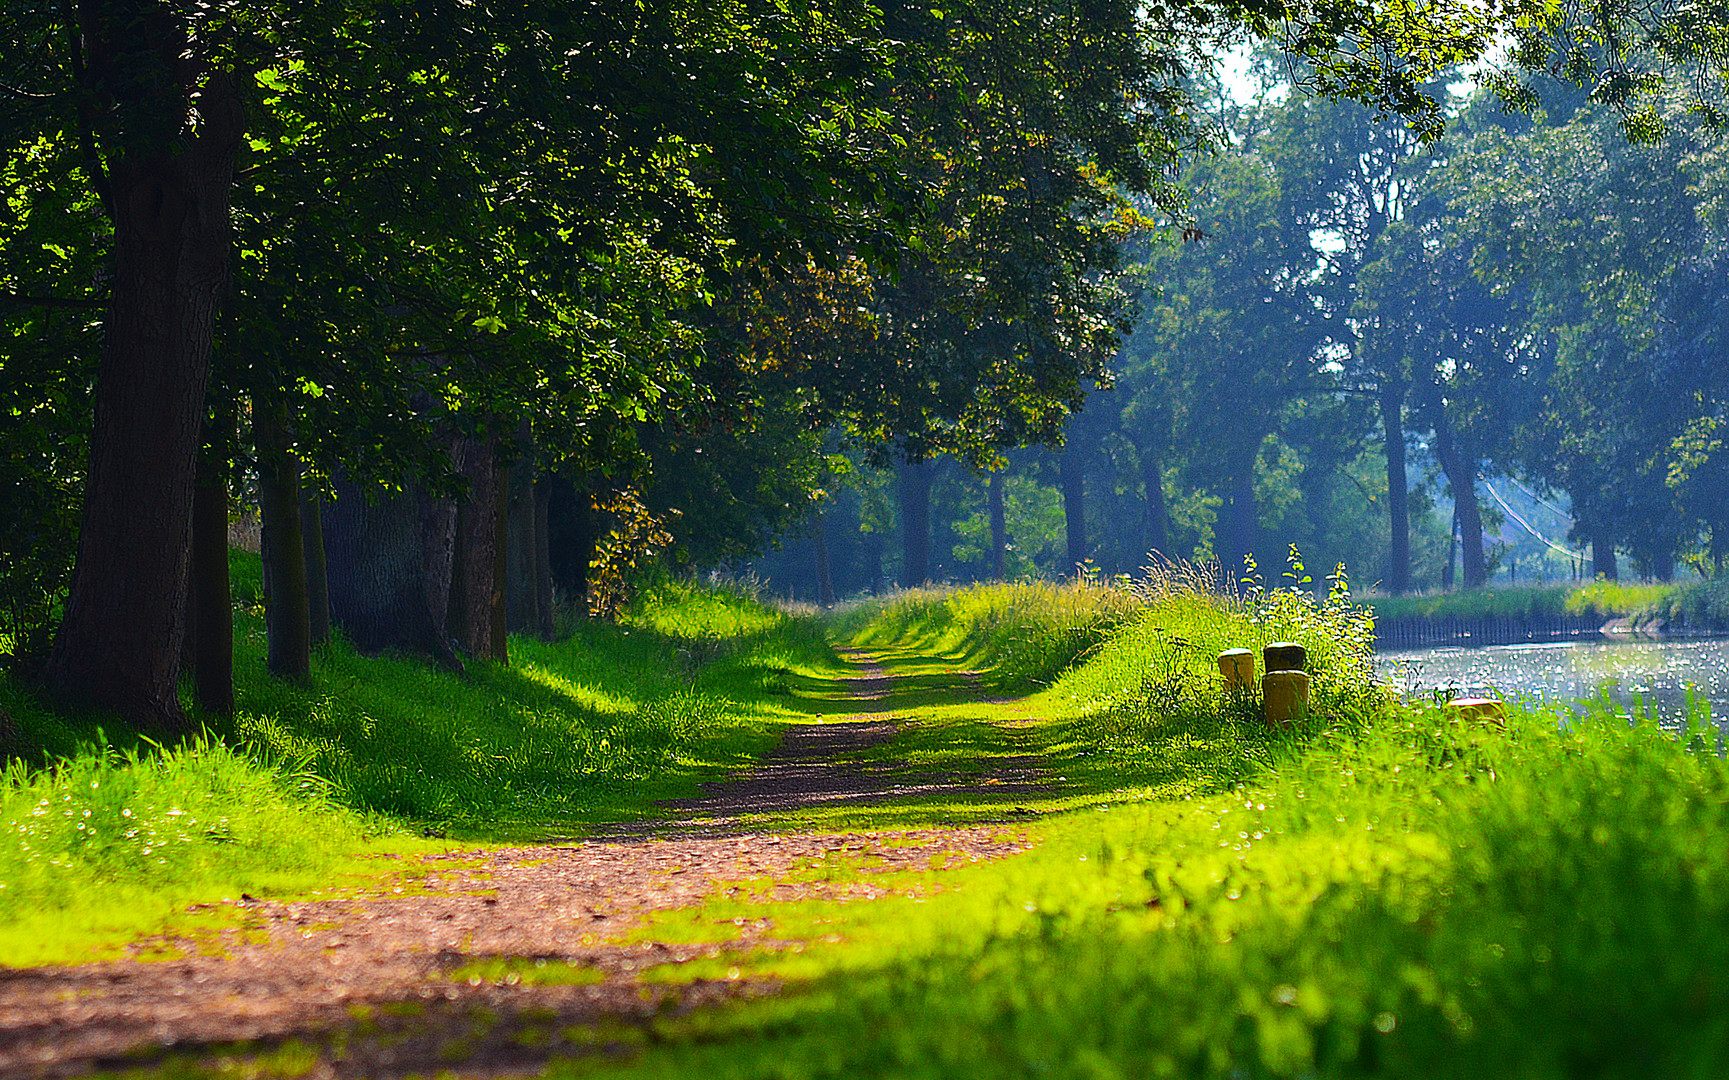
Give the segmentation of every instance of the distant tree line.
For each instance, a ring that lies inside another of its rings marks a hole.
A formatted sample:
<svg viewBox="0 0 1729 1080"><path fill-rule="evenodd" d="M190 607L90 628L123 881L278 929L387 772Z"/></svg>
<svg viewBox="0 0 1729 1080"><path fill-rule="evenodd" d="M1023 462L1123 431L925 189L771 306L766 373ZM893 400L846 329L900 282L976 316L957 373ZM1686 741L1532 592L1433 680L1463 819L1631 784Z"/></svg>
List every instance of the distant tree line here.
<svg viewBox="0 0 1729 1080"><path fill-rule="evenodd" d="M932 551L950 578L990 577L993 564L1017 572L1133 572L1155 555L1279 569L1290 544L1346 562L1357 580L1390 591L1485 584L1498 553L1485 539L1508 521L1483 479L1504 473L1569 504L1573 528L1556 538L1592 554L1588 572L1615 580L1629 559L1635 574L1668 580L1682 567L1718 574L1729 551L1729 327L1728 138L1683 85L1656 93L1630 139L1628 109L1563 79L1533 80L1521 111L1481 88L1453 101L1442 77L1429 90L1457 113L1444 137L1425 143L1404 123L1358 104L1296 93L1277 57L1262 56L1263 96L1241 105L1219 88L1196 99L1225 135L1218 153L1190 158L1181 179L1192 224L1186 232L1129 245L1139 314L1114 364L1114 382L1091 393L1059 452L1005 458L1006 474L949 469ZM930 543L929 513L877 494L837 501L824 522L830 548L849 527L920 548ZM996 538L1020 559L976 555L976 518L1005 480L1022 527ZM906 557L886 576L849 566L839 574L854 590L870 579L923 581L919 562ZM804 553L758 565L809 596ZM1433 518L1437 495L1452 505L1451 522Z"/></svg>
<svg viewBox="0 0 1729 1080"><path fill-rule="evenodd" d="M20 0L0 18L0 632L11 671L65 706L106 710L161 735L185 731L181 676L208 711L232 707L226 528L236 495L262 510L271 671L304 678L316 643L338 626L360 647L419 650L452 665L505 658L509 629L547 634L556 594L604 613L644 561L732 564L808 516L847 475L895 463L902 516L926 536L935 460L988 472L1021 446L1058 444L1091 385L1103 385L1132 318L1125 277L1138 262L1158 304L1191 305L1147 322L1125 356L1121 419L1096 413L1146 475L1201 475L1178 441L1203 428L1219 441L1220 553L1253 548L1261 511L1251 498L1269 438L1375 364L1396 365L1391 352L1355 355L1356 298L1307 264L1288 270L1302 234L1291 209L1331 220L1279 184L1279 157L1256 124L1208 114L1207 57L1234 40L1269 41L1317 102L1346 97L1389 117L1387 161L1441 132L1446 110L1430 79L1516 27L1521 65L1610 74L1597 96L1625 130L1654 135L1652 71L1713 58L1710 13L1689 9L1642 37L1599 33L1624 12L1581 5L1444 9L1267 0L1059 5L1029 0L867 6L521 3L501 8L435 0L301 0L240 5L168 0ZM1481 460L1495 420L1456 410L1441 383L1466 385L1499 339L1469 342L1403 405L1446 415L1455 460ZM1224 409L1206 382L1226 373L1168 362L1210 355L1271 363L1278 408ZM1699 408L1675 418L1692 448L1672 476L1676 492L1709 485L1716 427ZM1058 458L1071 553L1087 550L1085 439ZM1363 275L1404 227L1385 213L1347 259ZM994 484L988 514L995 568L1005 572L1006 493ZM1191 244L1156 248L1134 238L1190 221ZM905 576L929 577L928 546L904 545ZM1159 483L1140 493L1149 537L1159 530ZM1515 308L1491 278L1444 275ZM1316 329L1322 292L1334 330Z"/></svg>

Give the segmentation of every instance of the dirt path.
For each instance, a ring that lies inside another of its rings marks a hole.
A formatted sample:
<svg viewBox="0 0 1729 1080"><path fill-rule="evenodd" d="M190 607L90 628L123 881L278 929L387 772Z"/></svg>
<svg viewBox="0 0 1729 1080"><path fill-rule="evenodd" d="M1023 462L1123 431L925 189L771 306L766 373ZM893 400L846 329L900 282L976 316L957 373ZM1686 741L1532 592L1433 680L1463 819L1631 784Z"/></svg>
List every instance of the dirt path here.
<svg viewBox="0 0 1729 1080"><path fill-rule="evenodd" d="M242 900L204 906L210 930L141 944L133 959L65 968L0 970L0 1076L74 1076L105 1068L134 1068L170 1053L204 1060L271 1052L308 1077L396 1077L455 1068L468 1077L534 1072L552 1058L619 1051L604 1022L630 1024L768 988L730 979L649 986L637 978L644 968L718 954L720 946L669 945L630 934L648 913L690 906L745 879L772 877L835 853L876 863L852 880L775 885L776 900L818 895L865 901L883 893L870 874L930 867L938 857L990 858L1025 849L1026 838L1001 826L897 832L771 835L749 833L748 815L847 801L883 800L911 792L972 790L981 780L912 774L846 760L895 736L894 719L883 714L791 727L780 747L744 776L709 786L701 797L671 805L677 816L596 842L467 852L429 858L371 895L287 902ZM858 701L885 702L893 680L867 663L847 687ZM771 945L773 926L765 919L739 926L731 948Z"/></svg>

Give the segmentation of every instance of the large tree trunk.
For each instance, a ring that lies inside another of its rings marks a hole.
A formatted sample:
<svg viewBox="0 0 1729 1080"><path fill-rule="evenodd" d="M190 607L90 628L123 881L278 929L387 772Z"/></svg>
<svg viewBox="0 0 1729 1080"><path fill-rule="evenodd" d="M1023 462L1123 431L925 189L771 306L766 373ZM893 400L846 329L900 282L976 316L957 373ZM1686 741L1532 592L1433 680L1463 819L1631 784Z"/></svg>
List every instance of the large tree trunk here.
<svg viewBox="0 0 1729 1080"><path fill-rule="evenodd" d="M458 504L450 582L448 632L470 657L501 660L506 659L505 635L496 623L495 607L502 611L503 575L498 572L500 557L506 554L500 546L500 508L508 501L508 471L499 467L496 451L490 440L465 438L458 440L454 459L457 471L469 481L466 497Z"/></svg>
<svg viewBox="0 0 1729 1080"><path fill-rule="evenodd" d="M1239 460L1229 480L1219 518L1217 553L1226 574L1240 575L1246 572L1246 561L1253 556L1258 540L1257 510L1254 490L1256 453L1252 451L1238 455Z"/></svg>
<svg viewBox="0 0 1729 1080"><path fill-rule="evenodd" d="M903 551L901 585L910 588L926 584L930 578L930 504L932 463L927 459L903 462L899 468L898 483Z"/></svg>
<svg viewBox="0 0 1729 1080"><path fill-rule="evenodd" d="M539 485L535 484L532 471L525 466L513 471L508 510L506 516L507 535L505 548L507 556L505 579L508 626L512 631L543 636L538 583L538 548L537 506Z"/></svg>
<svg viewBox="0 0 1729 1080"><path fill-rule="evenodd" d="M85 2L78 8L89 99L110 95L114 104L102 117L110 160L106 200L114 228L114 261L94 403L94 422L75 569L64 617L44 673L45 689L67 704L118 712L127 723L163 735L180 734L188 727L176 693L187 593L195 464L200 441L215 315L228 286L231 241L230 194L234 160L245 122L234 79L222 71L210 76L199 91L197 134L187 133L192 96L177 77L190 41L182 18L143 18L133 5Z"/></svg>
<svg viewBox="0 0 1729 1080"><path fill-rule="evenodd" d="M202 710L226 717L234 712L232 607L227 544L228 509L227 462L216 455L228 453L228 437L211 439L198 465L192 515L192 545L188 615L191 663L195 701Z"/></svg>
<svg viewBox="0 0 1729 1080"><path fill-rule="evenodd" d="M1618 581L1618 565L1613 543L1600 535L1592 537L1592 569L1593 577L1600 577L1610 581Z"/></svg>
<svg viewBox="0 0 1729 1080"><path fill-rule="evenodd" d="M1088 558L1085 515L1084 482L1084 454L1072 435L1059 455L1059 471L1066 530L1066 547L1069 572L1077 572Z"/></svg>
<svg viewBox="0 0 1729 1080"><path fill-rule="evenodd" d="M548 477L547 527L549 555L548 566L552 580L579 612L587 612L587 591L600 532L598 516L593 507L593 493L587 486L561 476Z"/></svg>
<svg viewBox="0 0 1729 1080"><path fill-rule="evenodd" d="M429 655L457 671L463 667L445 635L444 618L449 591L451 514L446 501L426 499L411 484L407 492L377 492L370 500L355 484L338 482L337 497L323 508L332 618L360 651L374 653L390 648Z"/></svg>
<svg viewBox="0 0 1729 1080"><path fill-rule="evenodd" d="M322 497L316 494L308 495L302 489L301 520L309 620L309 642L316 649L329 641L330 631L329 583L322 524Z"/></svg>
<svg viewBox="0 0 1729 1080"><path fill-rule="evenodd" d="M279 390L253 394L253 425L258 454L259 493L263 532L262 546L267 602L267 664L271 673L284 678L304 679L310 676L311 629L303 535L301 522L300 463L293 450L286 400Z"/></svg>
<svg viewBox="0 0 1729 1080"><path fill-rule="evenodd" d="M1389 516L1389 556L1385 588L1390 595L1401 595L1409 592L1411 567L1407 462L1403 421L1404 385L1388 384L1382 387L1380 398L1381 415L1385 434L1385 450Z"/></svg>
<svg viewBox="0 0 1729 1080"><path fill-rule="evenodd" d="M1006 579L1006 554L1008 543L1006 520L1005 478L1002 470L990 473L988 492L988 505L991 534L991 573L994 580L1001 581Z"/></svg>
<svg viewBox="0 0 1729 1080"><path fill-rule="evenodd" d="M818 605L825 607L832 606L836 600L832 571L832 566L824 522L824 515L820 512L815 516L812 535L816 569Z"/></svg>
<svg viewBox="0 0 1729 1080"><path fill-rule="evenodd" d="M1155 562L1160 558L1169 558L1170 545L1168 504L1163 484L1163 467L1159 455L1150 449L1139 449L1139 455L1144 489L1143 540L1146 555Z"/></svg>
<svg viewBox="0 0 1729 1080"><path fill-rule="evenodd" d="M551 641L555 633L555 604L554 583L551 565L550 520L551 486L543 479L534 483L534 582L537 622L533 632L543 640Z"/></svg>
<svg viewBox="0 0 1729 1080"><path fill-rule="evenodd" d="M884 556L884 540L881 532L873 531L863 535L862 545L865 557L866 570L870 580L871 595L881 595L885 587Z"/></svg>
<svg viewBox="0 0 1729 1080"><path fill-rule="evenodd" d="M1487 583L1487 563L1485 553L1481 510L1476 497L1477 460L1474 441L1469 435L1456 431L1443 406L1435 410L1436 454L1453 490L1460 545L1460 560L1463 586L1468 589L1482 587Z"/></svg>

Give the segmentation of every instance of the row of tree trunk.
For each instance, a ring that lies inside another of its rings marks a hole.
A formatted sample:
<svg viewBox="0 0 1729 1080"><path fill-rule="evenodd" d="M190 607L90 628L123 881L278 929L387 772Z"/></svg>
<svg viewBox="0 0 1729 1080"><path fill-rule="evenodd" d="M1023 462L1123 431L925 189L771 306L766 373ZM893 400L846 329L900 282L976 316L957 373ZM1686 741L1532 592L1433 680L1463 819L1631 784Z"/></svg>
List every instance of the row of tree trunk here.
<svg viewBox="0 0 1729 1080"><path fill-rule="evenodd" d="M509 466L491 441L470 437L452 439L450 462L467 487L462 499L437 496L415 482L391 491L338 478L333 501L307 494L284 407L261 396L254 402L253 425L257 443L269 671L288 680L309 677L312 653L338 626L359 650L370 653L391 649L429 656L452 670L463 670L465 658L508 662L507 631L550 637L554 628L550 514L555 482ZM210 446L195 489L186 644L182 651L200 708L223 715L233 710L232 613L228 575L226 459ZM232 438L218 429L207 443Z"/></svg>

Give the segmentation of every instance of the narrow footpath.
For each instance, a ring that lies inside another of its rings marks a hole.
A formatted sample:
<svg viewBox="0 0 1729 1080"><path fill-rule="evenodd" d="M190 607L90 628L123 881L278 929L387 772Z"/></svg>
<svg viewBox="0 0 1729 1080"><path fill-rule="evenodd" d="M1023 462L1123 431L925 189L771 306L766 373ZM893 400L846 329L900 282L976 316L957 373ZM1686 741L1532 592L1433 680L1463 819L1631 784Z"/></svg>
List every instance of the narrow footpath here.
<svg viewBox="0 0 1729 1080"><path fill-rule="evenodd" d="M823 808L885 806L909 797L964 796L1001 800L1005 822L1030 812L1011 801L1041 788L1044 778L1031 757L1001 757L965 770L921 771L895 755L897 735L920 719L920 706L873 657L853 654L854 675L837 681L832 694L858 704L856 714L789 727L780 745L749 770L666 807L666 818L620 826L582 842L456 852L406 861L365 894L281 901L244 898L194 908L190 921L209 928L139 942L125 959L71 967L0 970L0 1077L51 1077L269 1061L299 1077L391 1077L454 1070L466 1077L535 1073L555 1058L620 1052L616 1029L774 987L736 979L643 983L644 969L719 955L723 947L644 940L645 916L694 906L747 880L776 879L767 899L831 898L865 902L883 893L869 875L1005 856L1026 849L1030 840L1012 825L834 831L781 828L777 819ZM839 881L778 881L793 869L836 856L869 865ZM727 951L774 944L767 919L743 922ZM949 702L985 699L963 688Z"/></svg>

